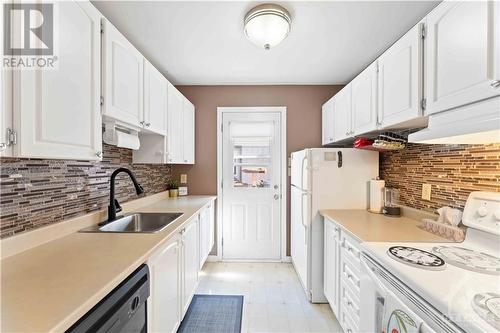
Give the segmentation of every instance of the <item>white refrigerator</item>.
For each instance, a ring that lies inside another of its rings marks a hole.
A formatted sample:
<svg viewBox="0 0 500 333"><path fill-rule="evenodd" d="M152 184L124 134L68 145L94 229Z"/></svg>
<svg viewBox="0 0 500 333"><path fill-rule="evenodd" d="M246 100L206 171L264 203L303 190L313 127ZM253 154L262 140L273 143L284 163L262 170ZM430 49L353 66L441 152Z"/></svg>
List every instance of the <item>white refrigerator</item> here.
<svg viewBox="0 0 500 333"><path fill-rule="evenodd" d="M362 150L351 148L322 148L318 149L307 149L292 153L291 158L291 254L293 264L308 298L312 303L327 303L323 289L323 220L319 213L319 209L367 209L369 201L369 180L377 177L379 173L379 157L378 152Z"/></svg>

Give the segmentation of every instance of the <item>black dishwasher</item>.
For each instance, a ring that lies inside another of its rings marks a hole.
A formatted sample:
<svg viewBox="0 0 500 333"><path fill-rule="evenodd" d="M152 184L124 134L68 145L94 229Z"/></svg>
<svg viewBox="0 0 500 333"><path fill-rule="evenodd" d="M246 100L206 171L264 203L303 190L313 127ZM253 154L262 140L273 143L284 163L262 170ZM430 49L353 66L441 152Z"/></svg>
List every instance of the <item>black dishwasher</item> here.
<svg viewBox="0 0 500 333"><path fill-rule="evenodd" d="M146 333L147 329L147 308L146 301L150 294L149 285L149 271L147 265L142 265L119 285L69 329L65 332L78 333L86 332L91 333L115 333L119 332L136 333Z"/></svg>

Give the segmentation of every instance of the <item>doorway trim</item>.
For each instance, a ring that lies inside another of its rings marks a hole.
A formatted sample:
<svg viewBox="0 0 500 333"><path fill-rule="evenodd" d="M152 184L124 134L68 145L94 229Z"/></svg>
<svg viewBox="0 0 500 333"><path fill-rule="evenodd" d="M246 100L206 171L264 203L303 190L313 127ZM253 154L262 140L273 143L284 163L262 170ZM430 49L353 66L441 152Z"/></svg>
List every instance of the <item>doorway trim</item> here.
<svg viewBox="0 0 500 333"><path fill-rule="evenodd" d="M217 107L217 206L216 212L217 218L217 253L216 257L218 261L223 261L222 252L222 209L223 205L222 186L222 147L223 139L222 135L223 115L225 113L245 112L258 113L262 113L271 112L280 114L281 126L281 154L280 158L281 180L282 188L281 192L280 227L280 252L281 262L287 262L286 249L286 226L287 216L286 212L287 198L287 193L288 189L287 182L288 173L286 131L286 113L287 109L284 105L279 107Z"/></svg>

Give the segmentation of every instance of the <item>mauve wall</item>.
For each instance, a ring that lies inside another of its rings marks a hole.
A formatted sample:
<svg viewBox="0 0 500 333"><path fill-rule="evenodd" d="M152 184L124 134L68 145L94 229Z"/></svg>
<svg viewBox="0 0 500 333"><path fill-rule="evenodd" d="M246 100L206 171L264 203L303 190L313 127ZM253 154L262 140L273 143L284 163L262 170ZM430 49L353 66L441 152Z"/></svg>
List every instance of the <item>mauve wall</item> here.
<svg viewBox="0 0 500 333"><path fill-rule="evenodd" d="M287 154L304 148L321 147L321 107L326 101L342 88L342 86L179 86L177 87L196 107L196 164L192 166L174 166L172 171L174 176L184 173L188 173L189 194L217 194L217 189L217 123L217 107L266 106L287 106ZM287 231L287 245L289 253L289 232Z"/></svg>

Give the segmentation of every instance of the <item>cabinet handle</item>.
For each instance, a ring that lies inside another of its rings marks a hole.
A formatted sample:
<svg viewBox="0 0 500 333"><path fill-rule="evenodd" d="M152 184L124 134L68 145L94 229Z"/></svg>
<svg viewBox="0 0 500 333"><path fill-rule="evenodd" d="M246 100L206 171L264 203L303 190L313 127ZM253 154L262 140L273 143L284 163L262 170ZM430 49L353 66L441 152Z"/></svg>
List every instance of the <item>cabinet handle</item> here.
<svg viewBox="0 0 500 333"><path fill-rule="evenodd" d="M185 160L183 161L187 163L189 161Z"/></svg>
<svg viewBox="0 0 500 333"><path fill-rule="evenodd" d="M382 122L378 121L376 123L377 126L381 126L382 124Z"/></svg>
<svg viewBox="0 0 500 333"><path fill-rule="evenodd" d="M100 151L98 151L94 154L98 157L101 157L102 156L102 152Z"/></svg>
<svg viewBox="0 0 500 333"><path fill-rule="evenodd" d="M500 87L500 80L495 80L491 82L491 86L492 88L496 88Z"/></svg>
<svg viewBox="0 0 500 333"><path fill-rule="evenodd" d="M146 123L146 127L148 127L149 128L151 124L152 123Z"/></svg>
<svg viewBox="0 0 500 333"><path fill-rule="evenodd" d="M138 122L140 123L140 125L144 126L145 124L145 122L143 121Z"/></svg>

